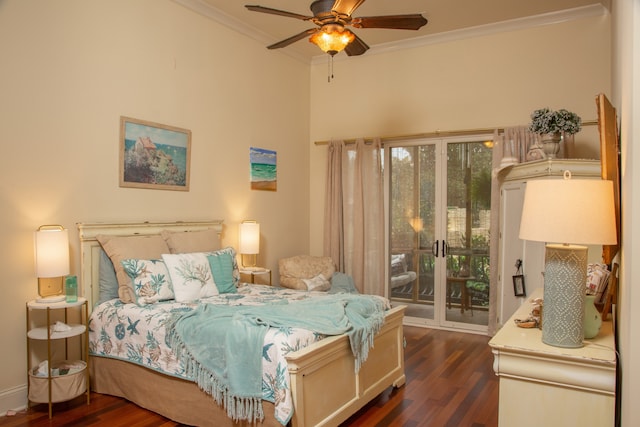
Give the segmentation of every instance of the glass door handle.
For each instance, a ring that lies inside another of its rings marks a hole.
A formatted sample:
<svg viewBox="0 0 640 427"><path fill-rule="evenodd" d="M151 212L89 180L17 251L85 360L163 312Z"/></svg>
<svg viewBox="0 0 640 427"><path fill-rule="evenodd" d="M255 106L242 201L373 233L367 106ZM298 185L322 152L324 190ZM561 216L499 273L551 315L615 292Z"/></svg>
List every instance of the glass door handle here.
<svg viewBox="0 0 640 427"><path fill-rule="evenodd" d="M432 247L432 253L434 257L438 257L439 247L439 241L437 240L433 242Z"/></svg>
<svg viewBox="0 0 640 427"><path fill-rule="evenodd" d="M448 251L448 246L445 240L442 240L442 257L445 257L447 255Z"/></svg>

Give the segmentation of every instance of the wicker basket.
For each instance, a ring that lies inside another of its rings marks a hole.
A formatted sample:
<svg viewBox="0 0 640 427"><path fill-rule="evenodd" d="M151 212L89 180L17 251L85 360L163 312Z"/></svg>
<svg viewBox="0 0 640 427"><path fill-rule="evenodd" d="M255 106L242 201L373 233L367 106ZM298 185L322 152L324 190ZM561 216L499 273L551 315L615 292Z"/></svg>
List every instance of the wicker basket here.
<svg viewBox="0 0 640 427"><path fill-rule="evenodd" d="M84 366L79 370L75 370L71 373L62 375L54 375L51 379L51 402L54 403L66 401L74 398L87 391L86 376L86 362L78 360L76 361L62 361L52 366L52 369L58 369L62 366L70 364ZM49 403L48 377L36 376L32 370L29 374L29 390L28 397L29 401L39 403Z"/></svg>

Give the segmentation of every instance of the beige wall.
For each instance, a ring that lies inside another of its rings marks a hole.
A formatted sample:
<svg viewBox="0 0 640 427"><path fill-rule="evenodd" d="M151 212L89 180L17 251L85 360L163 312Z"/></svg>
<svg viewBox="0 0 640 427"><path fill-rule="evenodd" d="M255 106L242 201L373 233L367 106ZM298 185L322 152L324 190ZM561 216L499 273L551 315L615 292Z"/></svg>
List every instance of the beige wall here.
<svg viewBox="0 0 640 427"><path fill-rule="evenodd" d="M4 246L0 264L3 273L0 324L21 326L1 329L0 338L6 347L0 371L0 413L23 403L26 381L24 303L36 296L36 279L33 272L32 232L41 224L60 223L71 230L73 272L77 274L79 257L75 222L223 218L226 225L224 243L235 246L238 221L249 218L262 222L262 264L275 269L278 258L302 252L322 253L322 228L326 148L313 145L316 140L506 126L526 124L531 110L545 106L574 110L586 120L596 119L594 95L611 92L609 17L587 18L562 24L418 47L407 51L335 60L335 80L327 84L325 62L304 65L196 14L168 0L55 1L0 0L0 140L4 156L0 186L0 240ZM188 128L193 132L190 192L177 192L118 188L118 120L123 115ZM249 191L248 153L250 145L278 151L278 192ZM591 128L576 136L583 157L597 157L597 136Z"/></svg>
<svg viewBox="0 0 640 427"><path fill-rule="evenodd" d="M637 43L640 38L640 3L636 0L615 0L614 5L614 47L614 96L612 101L617 108L620 121L621 159L622 239L623 247L621 261L618 313L618 343L620 352L621 404L621 427L640 425L640 408L637 403L637 398L640 394L640 365L638 361L640 354L640 342L636 328L640 323L640 294L637 290L638 282L637 254L640 249L640 229L633 226L639 216L632 214L636 209L640 210L640 193L636 190L640 185L640 175L633 165L640 165L640 151L637 146L640 135L640 54Z"/></svg>
<svg viewBox="0 0 640 427"><path fill-rule="evenodd" d="M326 147L314 145L314 141L344 138L403 135L429 132L526 125L533 110L547 106L554 109L565 108L575 112L585 120L596 120L595 95L601 92L609 95L611 88L610 59L610 16L585 18L564 23L425 46L403 51L361 57L356 60L336 61L334 65L334 80L327 84L327 64L323 61L313 66L311 73L311 196L310 224L322 224ZM593 126L576 135L577 158L599 158L598 133ZM311 251L316 254L322 253L322 227L311 228Z"/></svg>
<svg viewBox="0 0 640 427"><path fill-rule="evenodd" d="M0 262L2 297L0 301L0 339L4 346L0 374L0 413L15 407L13 397L24 396L26 379L25 302L37 296L33 262L33 231L41 224L60 223L71 231L72 273L78 274L79 258L76 223L96 221L225 219L224 244L237 245L237 224L244 219L256 219L262 224L262 250L258 262L275 270L278 258L308 251L308 132L309 80L308 65L266 50L264 46L168 0L120 0L98 1L72 0L4 0L0 2L0 137L3 158L0 185L0 237L3 247ZM119 117L123 115L185 128L192 130L191 191L187 192L118 188ZM254 146L278 151L278 192L250 191L249 186L249 148Z"/></svg>

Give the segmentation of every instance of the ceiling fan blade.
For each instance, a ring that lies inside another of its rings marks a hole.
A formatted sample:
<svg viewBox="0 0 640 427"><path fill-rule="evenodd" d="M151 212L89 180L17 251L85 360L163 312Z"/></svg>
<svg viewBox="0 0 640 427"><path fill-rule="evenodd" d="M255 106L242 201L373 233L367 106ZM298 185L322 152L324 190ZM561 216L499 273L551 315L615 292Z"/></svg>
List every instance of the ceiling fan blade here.
<svg viewBox="0 0 640 427"><path fill-rule="evenodd" d="M395 15L383 16L365 17L353 18L351 25L356 28L370 28L393 29L398 29L417 30L428 23L427 19L420 14L409 14L405 15Z"/></svg>
<svg viewBox="0 0 640 427"><path fill-rule="evenodd" d="M354 40L350 44L345 47L345 51L348 56L356 56L364 54L370 47L361 39L356 35Z"/></svg>
<svg viewBox="0 0 640 427"><path fill-rule="evenodd" d="M257 5L244 5L247 9L252 11L282 16L289 17L302 20L311 20L313 17L280 10L261 6Z"/></svg>
<svg viewBox="0 0 640 427"><path fill-rule="evenodd" d="M351 16L352 14L365 0L336 0L332 8L332 11L342 14Z"/></svg>
<svg viewBox="0 0 640 427"><path fill-rule="evenodd" d="M304 31L300 33L281 41L266 47L269 49L273 49L282 48L287 46L293 43L306 37L311 35L320 30L317 28L313 28Z"/></svg>

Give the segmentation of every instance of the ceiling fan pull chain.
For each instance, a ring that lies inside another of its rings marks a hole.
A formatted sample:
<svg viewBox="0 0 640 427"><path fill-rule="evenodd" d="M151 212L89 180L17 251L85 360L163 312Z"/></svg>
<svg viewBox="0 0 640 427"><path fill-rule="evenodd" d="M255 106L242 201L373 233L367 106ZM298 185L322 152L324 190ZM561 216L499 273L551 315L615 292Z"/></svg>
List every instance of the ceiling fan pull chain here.
<svg viewBox="0 0 640 427"><path fill-rule="evenodd" d="M334 78L333 69L333 55L327 55L329 56L328 63L328 82L330 83L333 78Z"/></svg>
<svg viewBox="0 0 640 427"><path fill-rule="evenodd" d="M334 77L334 55L332 55L331 58L331 78L333 81Z"/></svg>

